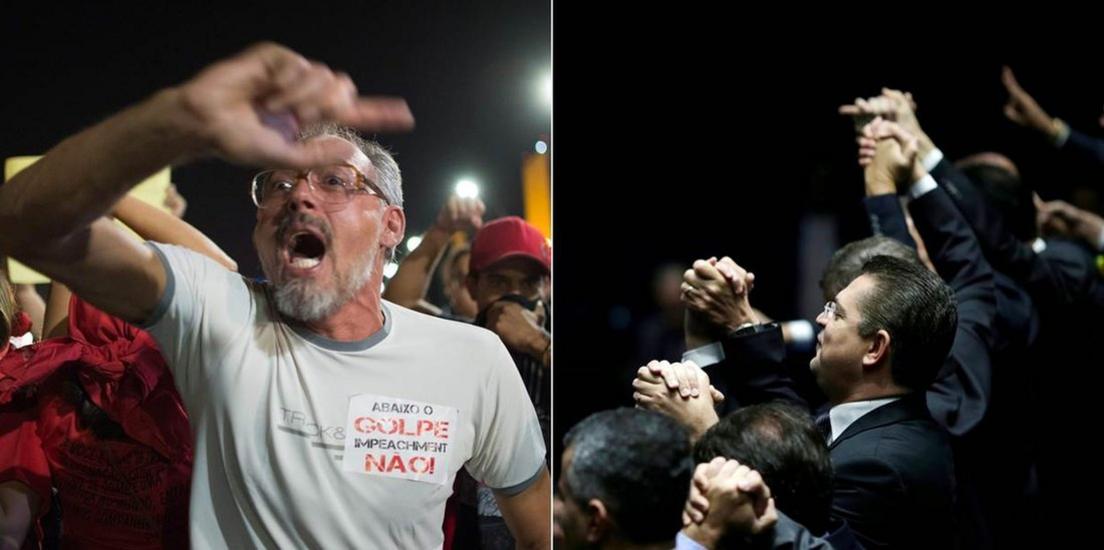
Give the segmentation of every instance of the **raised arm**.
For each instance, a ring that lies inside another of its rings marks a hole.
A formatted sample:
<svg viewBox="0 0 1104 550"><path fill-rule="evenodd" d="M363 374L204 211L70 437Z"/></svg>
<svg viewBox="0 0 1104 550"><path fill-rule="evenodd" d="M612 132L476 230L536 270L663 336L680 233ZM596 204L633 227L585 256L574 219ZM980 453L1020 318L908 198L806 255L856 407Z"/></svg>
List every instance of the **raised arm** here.
<svg viewBox="0 0 1104 550"><path fill-rule="evenodd" d="M413 121L403 101L359 99L351 80L278 45L267 42L211 66L183 85L168 88L84 131L61 142L44 157L0 188L0 250L66 285L101 310L129 321L142 321L152 313L165 287L167 277L155 252L103 219L130 188L162 167L215 154L233 162L302 168L333 161L336 155L321 142L295 143L292 138L298 125L329 119L358 128L383 130L409 127Z"/></svg>

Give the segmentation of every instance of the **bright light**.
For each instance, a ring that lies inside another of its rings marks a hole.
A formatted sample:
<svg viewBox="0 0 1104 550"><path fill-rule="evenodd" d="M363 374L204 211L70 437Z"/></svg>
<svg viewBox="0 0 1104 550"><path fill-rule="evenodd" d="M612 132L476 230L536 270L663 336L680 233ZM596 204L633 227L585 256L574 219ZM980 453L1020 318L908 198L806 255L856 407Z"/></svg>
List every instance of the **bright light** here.
<svg viewBox="0 0 1104 550"><path fill-rule="evenodd" d="M412 252L420 245L422 241L422 237L417 235L412 237L408 238L406 246L408 251Z"/></svg>
<svg viewBox="0 0 1104 550"><path fill-rule="evenodd" d="M548 145L543 141L537 141L535 145L535 150L537 153L542 155L546 153L548 149Z"/></svg>
<svg viewBox="0 0 1104 550"><path fill-rule="evenodd" d="M457 195L462 198L474 198L478 196L479 192L479 187L476 182L470 179L462 179L457 182L455 189Z"/></svg>
<svg viewBox="0 0 1104 550"><path fill-rule="evenodd" d="M383 273L386 278L390 278L394 276L398 269L398 263L390 262L385 265L383 269Z"/></svg>
<svg viewBox="0 0 1104 550"><path fill-rule="evenodd" d="M553 90L552 78L551 75L547 75L544 80L542 86L545 98L545 99L550 106L552 104Z"/></svg>

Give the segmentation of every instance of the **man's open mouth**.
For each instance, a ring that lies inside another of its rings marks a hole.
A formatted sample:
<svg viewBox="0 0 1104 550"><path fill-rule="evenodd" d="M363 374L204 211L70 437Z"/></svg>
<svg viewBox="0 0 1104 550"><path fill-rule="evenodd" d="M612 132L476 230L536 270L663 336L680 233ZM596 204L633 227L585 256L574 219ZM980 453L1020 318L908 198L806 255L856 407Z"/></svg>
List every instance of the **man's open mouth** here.
<svg viewBox="0 0 1104 550"><path fill-rule="evenodd" d="M319 265L326 252L326 244L322 235L309 229L301 229L293 232L287 240L286 249L289 264L293 267L301 269L310 269Z"/></svg>

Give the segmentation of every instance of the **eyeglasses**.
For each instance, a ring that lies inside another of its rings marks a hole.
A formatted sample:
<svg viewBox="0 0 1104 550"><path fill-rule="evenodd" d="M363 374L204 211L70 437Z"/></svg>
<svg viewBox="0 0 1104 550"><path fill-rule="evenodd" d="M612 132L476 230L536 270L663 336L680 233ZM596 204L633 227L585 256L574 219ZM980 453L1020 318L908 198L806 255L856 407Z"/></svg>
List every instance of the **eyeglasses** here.
<svg viewBox="0 0 1104 550"><path fill-rule="evenodd" d="M830 301L825 304L822 314L829 320L835 320L839 317L837 316L838 308L836 301Z"/></svg>
<svg viewBox="0 0 1104 550"><path fill-rule="evenodd" d="M346 164L339 164L312 169L305 172L285 169L264 171L257 174L252 181L251 196L254 203L259 209L279 208L286 200L299 180L305 179L324 205L340 207L347 203L354 194L361 193L378 196L383 202L390 204L381 191L356 167Z"/></svg>

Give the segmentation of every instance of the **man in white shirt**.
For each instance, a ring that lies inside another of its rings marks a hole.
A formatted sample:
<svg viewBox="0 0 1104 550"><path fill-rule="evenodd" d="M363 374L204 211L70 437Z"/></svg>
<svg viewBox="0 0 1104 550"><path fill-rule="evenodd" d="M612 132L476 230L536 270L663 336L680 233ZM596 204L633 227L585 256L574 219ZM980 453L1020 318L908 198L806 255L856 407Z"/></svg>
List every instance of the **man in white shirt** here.
<svg viewBox="0 0 1104 550"><path fill-rule="evenodd" d="M440 547L443 509L456 472L462 465L495 490L504 516L522 546L548 546L550 489L538 421L504 347L490 332L417 314L380 300L382 264L403 236L405 225L399 169L383 149L335 127L300 136L300 130L327 121L373 130L408 129L414 121L402 100L359 98L350 78L275 44L261 44L213 65L188 82L165 90L62 143L0 190L0 249L68 286L101 310L146 326L162 348L190 413L197 444L191 507L191 541L199 547ZM101 218L132 185L164 166L214 154L234 162L274 167L253 178L253 197L258 209L253 239L269 283L250 282L197 255L172 246L138 244Z"/></svg>

